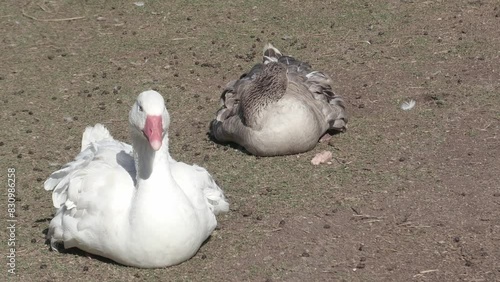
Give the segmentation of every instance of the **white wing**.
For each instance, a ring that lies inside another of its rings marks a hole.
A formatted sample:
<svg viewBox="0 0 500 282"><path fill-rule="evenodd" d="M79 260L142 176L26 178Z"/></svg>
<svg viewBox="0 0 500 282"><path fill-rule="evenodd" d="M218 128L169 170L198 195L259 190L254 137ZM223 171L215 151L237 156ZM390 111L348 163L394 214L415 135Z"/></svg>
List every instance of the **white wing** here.
<svg viewBox="0 0 500 282"><path fill-rule="evenodd" d="M196 199L198 199L201 191L203 196L202 200L205 201L211 211L216 215L222 212L227 212L229 209L229 205L222 191L207 170L196 165L189 165L185 163L171 160L171 168L172 174L175 180L189 198L196 203Z"/></svg>
<svg viewBox="0 0 500 282"><path fill-rule="evenodd" d="M98 242L102 240L107 240L111 238L100 238L103 233L103 222L108 222L108 226L112 224L117 224L121 221L117 218L111 219L106 217L114 215L126 215L134 192L135 167L132 155L132 149L130 145L114 140L103 126L99 125L92 128L87 128L82 139L90 140L85 149L80 152L74 160L49 176L44 185L45 190L52 190L53 205L58 209L55 217L51 222L47 236L51 241L53 249L55 242L64 241L65 248L70 248L79 242L88 241Z"/></svg>

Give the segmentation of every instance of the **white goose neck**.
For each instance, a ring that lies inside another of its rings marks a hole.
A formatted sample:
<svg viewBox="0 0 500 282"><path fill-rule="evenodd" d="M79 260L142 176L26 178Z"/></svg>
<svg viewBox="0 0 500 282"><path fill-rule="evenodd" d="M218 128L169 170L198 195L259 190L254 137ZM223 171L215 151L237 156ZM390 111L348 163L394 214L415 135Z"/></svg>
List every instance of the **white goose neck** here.
<svg viewBox="0 0 500 282"><path fill-rule="evenodd" d="M170 157L168 147L168 136L166 133L162 141L162 145L159 150L155 151L151 148L150 144L141 136L132 136L134 151L134 156L137 175L136 176L137 183L153 181L159 177L163 178L171 176L169 162Z"/></svg>

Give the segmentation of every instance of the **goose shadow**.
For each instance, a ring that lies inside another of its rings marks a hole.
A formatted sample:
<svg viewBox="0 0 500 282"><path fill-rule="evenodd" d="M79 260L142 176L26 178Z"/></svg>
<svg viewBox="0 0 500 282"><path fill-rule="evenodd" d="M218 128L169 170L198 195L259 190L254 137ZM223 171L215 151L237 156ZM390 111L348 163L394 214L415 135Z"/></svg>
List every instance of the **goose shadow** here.
<svg viewBox="0 0 500 282"><path fill-rule="evenodd" d="M208 131L206 134L209 140L216 144L223 146L223 150L228 150L226 149L231 148L239 151L247 155L252 156L256 156L249 152L242 146L236 143L230 142L221 142L218 140Z"/></svg>

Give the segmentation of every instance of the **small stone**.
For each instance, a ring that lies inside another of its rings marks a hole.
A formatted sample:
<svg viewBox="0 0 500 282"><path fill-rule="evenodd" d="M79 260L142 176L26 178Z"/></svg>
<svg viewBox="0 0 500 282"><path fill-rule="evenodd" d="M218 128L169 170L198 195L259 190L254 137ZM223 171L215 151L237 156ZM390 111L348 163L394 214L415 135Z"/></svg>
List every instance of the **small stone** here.
<svg viewBox="0 0 500 282"><path fill-rule="evenodd" d="M201 259L206 259L207 257L204 253L201 257Z"/></svg>
<svg viewBox="0 0 500 282"><path fill-rule="evenodd" d="M36 243L37 241L34 237L32 240L31 238L31 243Z"/></svg>
<svg viewBox="0 0 500 282"><path fill-rule="evenodd" d="M47 267L47 265L45 264L41 264L40 267L40 269L46 269Z"/></svg>
<svg viewBox="0 0 500 282"><path fill-rule="evenodd" d="M280 226L278 227L283 227L285 224L285 220L281 220L278 225Z"/></svg>
<svg viewBox="0 0 500 282"><path fill-rule="evenodd" d="M332 227L328 224L326 224L322 227L325 229L329 229Z"/></svg>
<svg viewBox="0 0 500 282"><path fill-rule="evenodd" d="M311 164L316 165L317 165L328 162L329 161L332 159L333 155L330 151L323 151L313 156L315 157L311 160Z"/></svg>
<svg viewBox="0 0 500 282"><path fill-rule="evenodd" d="M460 237L457 236L453 238L453 241L457 243L460 242Z"/></svg>
<svg viewBox="0 0 500 282"><path fill-rule="evenodd" d="M308 251L304 251L301 255L301 257L310 257L310 255Z"/></svg>
<svg viewBox="0 0 500 282"><path fill-rule="evenodd" d="M90 269L89 268L88 266L84 266L83 269L84 272L86 272Z"/></svg>

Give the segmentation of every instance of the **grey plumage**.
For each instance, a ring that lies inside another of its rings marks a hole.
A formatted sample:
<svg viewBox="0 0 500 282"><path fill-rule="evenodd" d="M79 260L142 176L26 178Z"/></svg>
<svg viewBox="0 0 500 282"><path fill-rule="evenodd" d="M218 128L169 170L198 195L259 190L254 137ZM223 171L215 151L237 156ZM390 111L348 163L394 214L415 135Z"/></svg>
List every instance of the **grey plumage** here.
<svg viewBox="0 0 500 282"><path fill-rule="evenodd" d="M335 131L346 131L347 116L342 98L334 93L332 89L332 82L328 75L318 71L313 71L311 66L292 57L283 55L280 51L268 43L263 50L263 62L254 66L248 73L244 74L237 80L229 82L221 96L222 106L210 126L210 130L213 137L220 142L233 142L242 145L246 150L255 155L264 156L284 155L304 152L314 148L320 137Z"/></svg>

